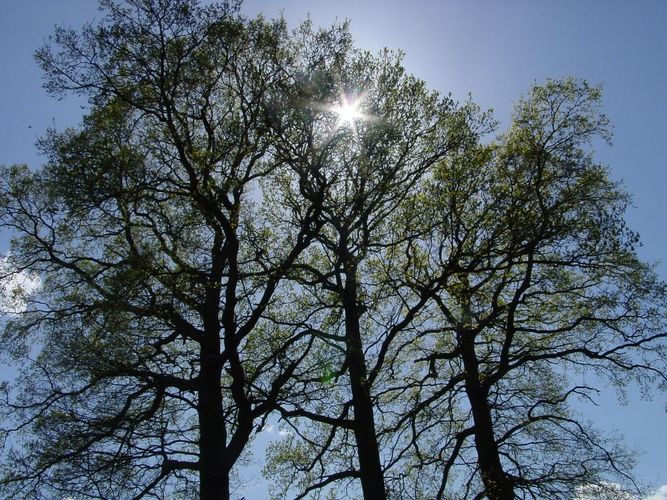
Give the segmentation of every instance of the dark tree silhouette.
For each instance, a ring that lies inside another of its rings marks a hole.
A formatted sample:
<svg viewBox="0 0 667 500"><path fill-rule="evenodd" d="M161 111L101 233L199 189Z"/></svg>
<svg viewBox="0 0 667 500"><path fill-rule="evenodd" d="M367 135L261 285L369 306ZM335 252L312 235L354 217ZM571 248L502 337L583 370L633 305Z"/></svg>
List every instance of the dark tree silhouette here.
<svg viewBox="0 0 667 500"><path fill-rule="evenodd" d="M416 240L412 260L422 260L406 284L420 292L431 275L447 275L433 298L433 307L440 313L441 337L421 358L429 364L429 373L447 389L427 392L424 399L432 406L434 397L446 401L453 417L445 424L452 438L445 441L446 449L433 449L442 480L437 496L442 498L455 464L464 467L472 451L467 443L472 439L474 455L465 496L497 499L536 496L572 498L578 485L596 482L608 472L628 481L629 456L612 441L601 437L569 407L575 397L590 398L596 393L594 380L608 380L621 387L633 378L642 384L665 381L665 289L648 266L640 262L633 251L638 237L626 228L622 215L629 199L584 148L595 136L608 140L607 119L599 113L600 89L572 79L538 85L517 105L511 129L492 144L470 144L440 166L412 210L422 213L428 237ZM461 403L464 413L454 410Z"/></svg>
<svg viewBox="0 0 667 500"><path fill-rule="evenodd" d="M413 194L418 181L449 153L459 141L460 122L465 121L466 109L458 109L451 100L427 91L423 82L405 73L397 56L388 54L377 57L350 49L342 58L329 60L320 59L318 69L331 83L319 86L316 97L309 92L303 99L322 103L332 97L321 92L330 86L347 100L354 116L354 105L365 111L356 119L347 118L343 109L337 122L324 139L317 130L321 125L310 117L306 122L293 122L294 134L305 142L321 143L318 157L302 161L313 166L315 175L287 188L280 203L291 208L294 228L300 227L303 198L318 206L319 231L313 245L295 269L294 280L309 292L302 302L302 319L292 326L308 330L323 343L321 357L329 369L328 381L347 372L349 397L322 410L320 401L310 405L286 400L281 415L285 417L300 417L331 426L321 444L326 448L341 444L334 437L335 433L346 429L354 434L354 453L358 458L358 468L351 464L347 471L323 472L318 479L319 486L348 477L359 477L365 498L386 498L383 460L375 418L378 402L372 386L385 368L384 362L392 342L400 331L408 327L428 298L425 294L404 312L399 312L402 304L381 325L373 326L391 301L373 275L373 268L389 249L401 243L392 240L390 227L387 222L405 199ZM293 140L283 148L290 158L294 147ZM313 372L303 375L312 382ZM325 383L321 392L330 392ZM323 456L321 448L315 456Z"/></svg>
<svg viewBox="0 0 667 500"><path fill-rule="evenodd" d="M34 173L21 166L2 170L2 222L17 232L11 259L16 270L29 269L42 275L42 289L27 312L9 321L3 339L24 366L15 389L6 396L7 422L15 422L3 485L20 497L64 495L135 498L171 495L229 498L231 471L302 357L306 356L313 340L297 333L278 345L263 342L257 337L273 335L262 316L271 307L285 273L309 243L317 229L317 207L304 200L301 228L273 228L255 205L262 185L282 174L284 160L276 158L274 144L279 134L281 88L298 77L291 71L300 49L282 21L244 20L230 4L201 7L195 1L102 2L104 19L79 33L61 28L37 57L45 72L47 89L56 94L76 92L89 98L90 108L80 129L52 132L40 142L49 164ZM338 51L334 32L330 43L317 46L325 55Z"/></svg>

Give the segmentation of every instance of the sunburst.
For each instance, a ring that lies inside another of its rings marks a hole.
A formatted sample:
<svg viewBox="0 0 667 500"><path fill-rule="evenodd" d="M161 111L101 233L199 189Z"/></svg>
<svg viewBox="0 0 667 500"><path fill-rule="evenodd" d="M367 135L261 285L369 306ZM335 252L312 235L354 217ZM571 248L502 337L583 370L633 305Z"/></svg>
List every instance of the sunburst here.
<svg viewBox="0 0 667 500"><path fill-rule="evenodd" d="M367 119L368 117L361 111L361 107L363 96L350 97L346 95L342 95L338 104L330 107L329 110L338 115L338 120L336 126L336 130L345 127L349 127L356 136L357 132L356 125L358 121Z"/></svg>

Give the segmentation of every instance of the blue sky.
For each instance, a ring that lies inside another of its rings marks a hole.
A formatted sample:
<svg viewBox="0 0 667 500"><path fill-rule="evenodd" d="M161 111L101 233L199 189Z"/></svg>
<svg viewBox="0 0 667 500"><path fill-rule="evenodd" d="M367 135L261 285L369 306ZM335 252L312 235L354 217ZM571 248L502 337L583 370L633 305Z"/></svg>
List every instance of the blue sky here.
<svg viewBox="0 0 667 500"><path fill-rule="evenodd" d="M667 154L667 1L571 0L446 1L350 0L327 1L303 0L246 0L243 10L250 15L262 12L270 18L282 11L292 26L309 13L317 26L348 18L358 46L373 50L385 47L404 50L407 70L426 80L429 86L463 100L469 92L482 108L495 108L497 118L506 123L513 103L534 82L542 82L547 78L571 75L604 85L604 109L614 125L613 147L599 145L595 157L609 166L613 178L624 182L626 190L633 195L634 205L627 217L630 226L641 234L643 245L639 254L648 261L667 260L667 177L665 173ZM33 51L41 45L56 23L75 26L97 14L94 0L3 0L0 4L0 164L27 163L33 167L41 164L33 143L51 125L59 128L78 124L81 111L77 100L54 101L41 88L40 72L32 58ZM656 485L667 483L667 431L666 394L657 394L652 402L641 401L638 394L630 393L627 406L617 405L612 389L601 397L599 408L589 414L598 426L608 432L616 427L630 446L643 451L637 470L641 479ZM662 277L667 279L667 261L656 267ZM6 251L7 235L0 235L0 251Z"/></svg>

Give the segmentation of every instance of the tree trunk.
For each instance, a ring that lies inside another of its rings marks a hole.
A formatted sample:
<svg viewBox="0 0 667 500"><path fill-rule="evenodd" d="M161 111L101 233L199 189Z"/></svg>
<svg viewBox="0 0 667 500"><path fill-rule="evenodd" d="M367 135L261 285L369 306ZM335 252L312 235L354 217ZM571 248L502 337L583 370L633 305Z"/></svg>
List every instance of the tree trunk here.
<svg viewBox="0 0 667 500"><path fill-rule="evenodd" d="M360 330L360 315L357 298L356 268L347 272L343 300L343 305L345 314L346 352L353 401L354 417L354 430L357 446L363 495L365 500L381 500L386 499L384 480L374 422L373 409L367 377L367 370Z"/></svg>
<svg viewBox="0 0 667 500"><path fill-rule="evenodd" d="M462 332L459 336L465 372L465 387L471 409L474 422L474 437L480 471L487 495L490 500L509 500L514 498L513 482L503 469L497 444L494 437L492 416L488 401L488 392L482 385L479 374L479 366L474 347L474 337L471 332Z"/></svg>
<svg viewBox="0 0 667 500"><path fill-rule="evenodd" d="M221 373L219 354L219 342L209 340L202 343L199 399L197 408L200 428L199 445L200 456L199 463L200 482L199 486L200 500L226 500L230 499L229 482L229 471L225 464L226 429L222 415L222 396L220 383Z"/></svg>

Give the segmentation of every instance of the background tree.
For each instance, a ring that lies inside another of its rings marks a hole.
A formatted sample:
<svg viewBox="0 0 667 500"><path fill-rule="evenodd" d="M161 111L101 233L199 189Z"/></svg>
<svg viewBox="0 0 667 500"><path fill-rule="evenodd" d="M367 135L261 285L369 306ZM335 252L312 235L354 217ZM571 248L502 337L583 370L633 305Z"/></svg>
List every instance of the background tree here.
<svg viewBox="0 0 667 500"><path fill-rule="evenodd" d="M446 279L432 299L441 316L442 331L421 358L448 391L441 396L449 403L468 409L455 429L445 422L451 433L450 450L432 449L431 454L443 479L437 497L444 496L453 468L469 468L465 497L499 498L542 496L571 499L579 485L598 482L610 473L627 482L630 458L614 441L601 437L570 408L570 399L594 397L596 390L589 378L608 379L619 387L634 379L641 384L665 382L665 290L649 267L639 261L633 251L638 237L626 228L622 215L629 199L584 148L594 137L608 138L607 119L599 113L600 89L572 79L538 85L517 105L511 129L492 145L470 144L441 164L416 206L426 221L437 221L415 248L413 260L422 257L422 266L416 266L411 286L420 291L425 280L445 269ZM467 441L474 441L475 459L469 459ZM437 390L421 396L431 399Z"/></svg>

